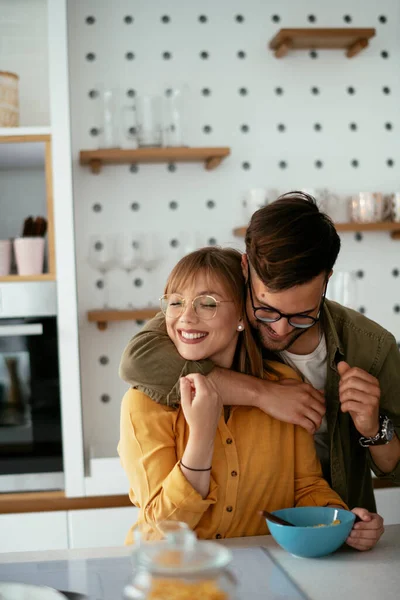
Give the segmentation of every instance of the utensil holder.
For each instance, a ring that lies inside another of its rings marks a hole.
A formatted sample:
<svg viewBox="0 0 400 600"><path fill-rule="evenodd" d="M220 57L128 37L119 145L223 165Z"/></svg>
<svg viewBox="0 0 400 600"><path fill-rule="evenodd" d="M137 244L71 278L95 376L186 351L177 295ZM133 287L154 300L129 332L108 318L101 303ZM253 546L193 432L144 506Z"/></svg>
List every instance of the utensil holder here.
<svg viewBox="0 0 400 600"><path fill-rule="evenodd" d="M14 239L14 249L18 273L20 275L37 275L43 272L45 240L43 237L25 237L21 238Z"/></svg>

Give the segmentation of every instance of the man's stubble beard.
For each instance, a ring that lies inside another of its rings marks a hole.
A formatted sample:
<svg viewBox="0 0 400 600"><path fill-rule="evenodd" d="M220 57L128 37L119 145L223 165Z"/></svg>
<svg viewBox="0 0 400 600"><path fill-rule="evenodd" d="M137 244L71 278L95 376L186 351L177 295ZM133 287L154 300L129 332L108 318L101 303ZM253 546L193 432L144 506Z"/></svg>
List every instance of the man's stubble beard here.
<svg viewBox="0 0 400 600"><path fill-rule="evenodd" d="M285 342L280 347L279 342L275 342L268 337L267 326L257 323L256 327L252 326L256 341L258 342L261 347L272 352L281 352L289 349L298 338L308 330L306 329L294 330Z"/></svg>

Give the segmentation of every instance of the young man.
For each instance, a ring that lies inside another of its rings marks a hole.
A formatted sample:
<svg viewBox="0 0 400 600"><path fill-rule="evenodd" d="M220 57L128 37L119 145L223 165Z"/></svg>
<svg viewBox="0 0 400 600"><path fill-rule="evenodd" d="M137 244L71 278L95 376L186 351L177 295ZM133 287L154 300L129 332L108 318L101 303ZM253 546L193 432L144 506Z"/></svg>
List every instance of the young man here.
<svg viewBox="0 0 400 600"><path fill-rule="evenodd" d="M375 514L376 509L370 469L378 476L400 484L400 355L394 337L380 326L358 313L325 299L326 290L340 247L340 239L330 219L319 211L313 198L299 192L292 192L254 213L246 234L246 252L243 256L243 269L247 291L247 316L266 355L272 353L304 375L305 384L289 380L279 384L215 367L211 361L187 362L179 356L167 336L162 315L154 318L130 342L124 352L120 367L120 376L133 386L139 388L156 401L173 405L179 404L179 378L188 373L199 372L208 376L226 405L238 404L256 406L277 419L300 425L313 434L325 476L333 488L350 507L362 506L369 510L360 515L362 522L350 545L364 550L374 537L376 541L383 530L381 517Z"/></svg>

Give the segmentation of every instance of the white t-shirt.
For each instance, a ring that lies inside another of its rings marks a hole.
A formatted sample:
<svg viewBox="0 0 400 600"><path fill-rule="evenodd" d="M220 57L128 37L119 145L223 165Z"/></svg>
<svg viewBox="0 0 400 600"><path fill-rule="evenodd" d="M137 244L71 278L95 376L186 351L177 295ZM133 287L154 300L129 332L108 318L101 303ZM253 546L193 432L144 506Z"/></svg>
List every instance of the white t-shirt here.
<svg viewBox="0 0 400 600"><path fill-rule="evenodd" d="M312 353L305 355L300 355L294 354L286 350L279 353L285 363L301 373L305 381L309 383L318 390L323 391L325 390L327 375L327 350L325 337L323 334L317 347ZM330 450L326 416L324 415L321 426L314 435L314 439L317 453L323 468L324 474L328 474L329 470Z"/></svg>

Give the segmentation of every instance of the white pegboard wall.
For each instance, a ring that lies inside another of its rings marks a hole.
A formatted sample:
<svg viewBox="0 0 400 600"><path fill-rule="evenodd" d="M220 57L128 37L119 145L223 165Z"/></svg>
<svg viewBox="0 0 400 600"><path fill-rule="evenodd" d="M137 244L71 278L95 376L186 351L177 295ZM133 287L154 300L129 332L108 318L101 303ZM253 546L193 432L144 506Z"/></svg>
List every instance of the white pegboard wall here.
<svg viewBox="0 0 400 600"><path fill-rule="evenodd" d="M118 361L128 339L139 327L134 323L112 323L104 333L86 321L86 311L99 305L102 293L96 286L99 277L87 263L89 235L98 233L157 230L165 260L153 274L137 270L132 275L132 298L135 304L145 306L162 292L166 275L180 252L170 244L186 230L197 230L202 243L230 244L243 249L243 241L232 237L232 228L243 224L241 201L245 191L253 187L278 188L281 192L296 188L328 188L340 194L371 190L384 192L399 191L400 143L399 139L400 51L398 40L400 5L397 0L382 0L377 7L373 0L303 1L220 0L154 2L119 0L113 3L90 0L68 0L74 188L85 445L116 444L118 439L119 403L126 386L117 377ZM184 81L190 88L190 115L187 141L190 146L230 145L232 155L211 173L198 164L177 164L172 171L168 165L108 166L97 177L78 165L79 150L96 147L98 124L93 94L100 83L119 86L128 106L133 94L158 93ZM343 246L337 268L362 272L358 282L359 305L368 315L392 331L400 341L399 285L400 245L385 234L363 234L360 240L352 233L342 235ZM376 27L377 33L366 50L352 60L346 59L343 51L293 52L278 61L266 46L280 27ZM110 275L111 302L120 308L127 304L125 274L116 270Z"/></svg>

